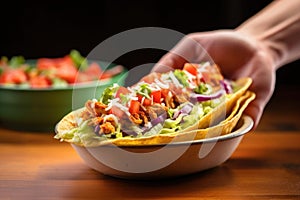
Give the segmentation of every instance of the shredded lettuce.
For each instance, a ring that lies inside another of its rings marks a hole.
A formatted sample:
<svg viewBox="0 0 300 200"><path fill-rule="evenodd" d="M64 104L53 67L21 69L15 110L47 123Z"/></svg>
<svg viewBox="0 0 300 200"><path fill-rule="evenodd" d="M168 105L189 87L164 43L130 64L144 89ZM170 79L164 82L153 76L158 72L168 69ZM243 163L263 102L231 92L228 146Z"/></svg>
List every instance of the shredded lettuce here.
<svg viewBox="0 0 300 200"><path fill-rule="evenodd" d="M179 130L178 127L174 127L176 128L166 128L160 129L162 130L158 133L161 134L167 134L174 133Z"/></svg>
<svg viewBox="0 0 300 200"><path fill-rule="evenodd" d="M53 78L52 81L52 85L55 87L67 87L68 86L68 82L60 78Z"/></svg>
<svg viewBox="0 0 300 200"><path fill-rule="evenodd" d="M167 111L168 116L171 118L173 118L173 116L176 111L177 110L179 109L175 109L169 108Z"/></svg>
<svg viewBox="0 0 300 200"><path fill-rule="evenodd" d="M141 83L139 90L136 92L139 94L146 97L146 98L150 98L151 89L150 88L148 84L146 83L142 84Z"/></svg>
<svg viewBox="0 0 300 200"><path fill-rule="evenodd" d="M181 124L181 129L184 129L194 124L205 114L203 108L202 104L195 104L190 114L183 117Z"/></svg>
<svg viewBox="0 0 300 200"><path fill-rule="evenodd" d="M90 120L87 120L82 122L79 126L70 130L54 136L54 138L59 139L62 141L67 141L76 144L87 146L94 146L98 144L102 141L109 139L110 135L100 136L96 135L93 130L93 126L88 125L89 121ZM116 139L117 138L123 137L119 127L118 126L118 130L114 133Z"/></svg>
<svg viewBox="0 0 300 200"><path fill-rule="evenodd" d="M182 85L186 87L189 86L188 80L188 76L181 70L175 70L174 73L175 76L179 81Z"/></svg>
<svg viewBox="0 0 300 200"><path fill-rule="evenodd" d="M69 141L69 142L77 144L83 144L89 141L94 140L92 139L96 136L93 131L91 126L88 125L88 121L89 123L88 119L87 121L83 121L79 126L68 131L62 132L61 134L57 135L55 135L55 138L58 139Z"/></svg>
<svg viewBox="0 0 300 200"><path fill-rule="evenodd" d="M152 127L149 131L144 133L143 135L144 137L147 136L145 137L149 136L158 135L163 128L162 123L161 125L160 123Z"/></svg>
<svg viewBox="0 0 300 200"><path fill-rule="evenodd" d="M208 90L207 84L203 83L200 83L194 90L195 93L200 94L206 94Z"/></svg>
<svg viewBox="0 0 300 200"><path fill-rule="evenodd" d="M70 55L70 56L72 60L75 64L78 69L83 70L87 69L88 67L88 63L87 59L80 54L79 51L75 50L71 50Z"/></svg>
<svg viewBox="0 0 300 200"><path fill-rule="evenodd" d="M108 101L114 98L114 94L115 94L119 87L119 85L117 84L115 84L111 86L106 88L105 89L102 94L99 100L100 102L106 104L106 105L110 102Z"/></svg>
<svg viewBox="0 0 300 200"><path fill-rule="evenodd" d="M13 68L17 68L23 64L25 63L25 58L22 56L13 56L8 62L9 66L11 66Z"/></svg>
<svg viewBox="0 0 300 200"><path fill-rule="evenodd" d="M159 134L163 134L177 132L175 131L181 130L181 126L180 122L182 121L183 115L179 115L176 119L166 119L163 125L163 127L159 132Z"/></svg>
<svg viewBox="0 0 300 200"><path fill-rule="evenodd" d="M183 116L181 115L179 115L176 119L172 120L174 119L166 119L163 126L165 128L175 128L179 126L180 126L180 122L181 122Z"/></svg>

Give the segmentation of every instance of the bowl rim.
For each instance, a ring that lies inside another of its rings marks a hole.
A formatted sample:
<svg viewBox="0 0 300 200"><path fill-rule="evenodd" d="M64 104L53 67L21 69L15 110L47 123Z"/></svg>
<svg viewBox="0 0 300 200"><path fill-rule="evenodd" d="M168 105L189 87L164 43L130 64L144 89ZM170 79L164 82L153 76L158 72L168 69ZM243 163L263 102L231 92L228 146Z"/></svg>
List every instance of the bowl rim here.
<svg viewBox="0 0 300 200"><path fill-rule="evenodd" d="M253 119L249 116L244 114L240 119L239 122L242 120L242 125L237 129L236 129L232 132L227 134L214 137L210 138L198 139L200 140L185 141L170 143L170 145L181 145L181 144L185 145L189 144L208 143L222 141L231 139L244 135L249 132L252 128L254 124L254 123Z"/></svg>

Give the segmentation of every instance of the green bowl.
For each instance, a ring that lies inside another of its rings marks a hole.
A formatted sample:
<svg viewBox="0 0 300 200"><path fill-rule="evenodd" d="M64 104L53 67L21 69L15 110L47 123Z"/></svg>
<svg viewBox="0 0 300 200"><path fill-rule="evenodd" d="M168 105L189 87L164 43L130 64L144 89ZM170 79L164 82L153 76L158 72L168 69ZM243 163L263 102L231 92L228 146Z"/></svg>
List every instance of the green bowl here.
<svg viewBox="0 0 300 200"><path fill-rule="evenodd" d="M107 81L97 81L60 88L33 89L14 86L0 86L0 125L7 128L25 131L54 132L55 124L65 115L73 110L84 106L85 103L88 99L99 98L105 88L115 83L123 85L127 75L127 71L125 69L123 72L113 77ZM103 66L103 62L99 62L100 66Z"/></svg>

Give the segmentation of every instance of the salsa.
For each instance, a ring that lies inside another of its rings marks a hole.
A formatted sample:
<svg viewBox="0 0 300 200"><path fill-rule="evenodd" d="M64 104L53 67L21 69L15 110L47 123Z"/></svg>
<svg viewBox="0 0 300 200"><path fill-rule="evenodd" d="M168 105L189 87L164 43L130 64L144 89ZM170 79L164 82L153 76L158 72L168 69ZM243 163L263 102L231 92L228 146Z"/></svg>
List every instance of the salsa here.
<svg viewBox="0 0 300 200"><path fill-rule="evenodd" d="M21 87L30 88L64 87L75 84L99 80L109 79L113 76L122 72L123 71L123 67L119 65L104 71L98 63L93 61L89 61L76 50L72 50L69 54L59 58L40 58L35 61L37 63L31 64L25 60L23 56L15 56L10 59L6 57L2 57L0 61L0 85L13 85Z"/></svg>

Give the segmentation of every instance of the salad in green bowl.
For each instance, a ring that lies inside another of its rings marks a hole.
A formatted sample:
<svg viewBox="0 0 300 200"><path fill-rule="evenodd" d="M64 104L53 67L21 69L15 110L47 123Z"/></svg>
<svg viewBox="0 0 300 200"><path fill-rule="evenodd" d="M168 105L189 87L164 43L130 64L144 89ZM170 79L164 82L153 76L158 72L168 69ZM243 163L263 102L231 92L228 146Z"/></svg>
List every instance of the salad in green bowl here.
<svg viewBox="0 0 300 200"><path fill-rule="evenodd" d="M19 130L30 131L53 132L55 124L66 114L72 110L83 106L86 100L99 96L105 88L116 83L123 85L127 74L127 69L120 65L117 65L102 61L93 60L89 60L84 57L76 50L71 50L69 54L58 58L41 58L33 60L27 60L21 56L15 56L9 59L3 56L0 61L0 126Z"/></svg>

